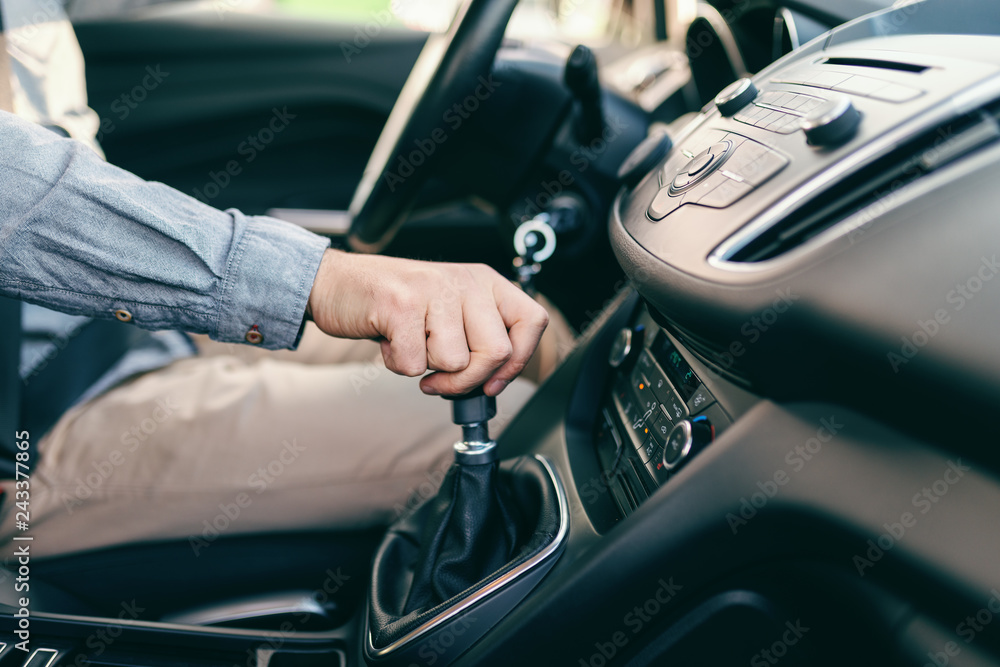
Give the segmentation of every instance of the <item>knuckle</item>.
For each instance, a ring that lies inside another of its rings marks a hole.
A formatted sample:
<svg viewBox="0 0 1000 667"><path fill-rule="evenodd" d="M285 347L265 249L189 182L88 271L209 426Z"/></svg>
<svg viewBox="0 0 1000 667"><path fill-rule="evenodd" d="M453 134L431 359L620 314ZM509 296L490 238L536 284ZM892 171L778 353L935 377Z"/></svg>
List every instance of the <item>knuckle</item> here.
<svg viewBox="0 0 1000 667"><path fill-rule="evenodd" d="M485 356L490 362L497 364L501 364L509 360L513 353L513 347L509 340L496 343L486 351Z"/></svg>
<svg viewBox="0 0 1000 667"><path fill-rule="evenodd" d="M536 313L536 319L540 326L543 328L547 327L550 321L550 317L548 312L543 306L536 304L537 308Z"/></svg>
<svg viewBox="0 0 1000 667"><path fill-rule="evenodd" d="M414 290L409 287L403 287L394 291L390 303L393 310L397 315L404 317L412 317L418 312L420 300L419 296Z"/></svg>
<svg viewBox="0 0 1000 667"><path fill-rule="evenodd" d="M446 372L458 372L464 370L468 364L468 358L456 353L445 355L434 364L439 369Z"/></svg>
<svg viewBox="0 0 1000 667"><path fill-rule="evenodd" d="M424 373L427 366L414 356L408 355L394 355L387 363L387 366L393 371L401 375L412 377L418 376Z"/></svg>

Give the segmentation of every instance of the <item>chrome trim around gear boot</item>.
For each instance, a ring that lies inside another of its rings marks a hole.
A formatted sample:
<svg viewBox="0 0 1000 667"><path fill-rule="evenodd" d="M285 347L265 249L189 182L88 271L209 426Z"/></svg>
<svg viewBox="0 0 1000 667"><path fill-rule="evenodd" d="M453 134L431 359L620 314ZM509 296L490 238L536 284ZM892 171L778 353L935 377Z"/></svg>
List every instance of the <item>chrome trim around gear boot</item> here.
<svg viewBox="0 0 1000 667"><path fill-rule="evenodd" d="M374 661L391 658L414 649L417 642L422 639L430 639L430 635L454 621L464 612L478 606L477 614L494 618L494 624L500 620L523 599L555 564L564 549L569 530L569 506L565 488L553 465L546 457L537 454L533 456L543 466L553 484L559 516L558 532L549 543L533 556L503 575L383 648L374 648L371 629L367 626L365 636L365 656ZM530 588L519 597L510 601L508 609L487 611L488 603L519 583L530 583ZM450 660L443 656L438 656L442 665L446 665L459 656L457 652ZM489 629L470 640L469 646L487 633ZM530 579L529 575L534 575L534 583L523 580Z"/></svg>

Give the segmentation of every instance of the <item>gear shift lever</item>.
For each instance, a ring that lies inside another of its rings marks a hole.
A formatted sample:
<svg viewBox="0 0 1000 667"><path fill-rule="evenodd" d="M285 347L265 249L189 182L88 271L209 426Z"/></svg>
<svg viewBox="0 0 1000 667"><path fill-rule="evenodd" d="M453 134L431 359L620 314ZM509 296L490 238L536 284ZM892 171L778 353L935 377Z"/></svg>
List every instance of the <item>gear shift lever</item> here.
<svg viewBox="0 0 1000 667"><path fill-rule="evenodd" d="M509 491L497 483L497 462L496 443L489 438L487 421L496 414L496 399L485 395L480 388L463 396L451 397L454 422L462 427L464 438L455 444L455 463L448 472L436 497L431 500L411 589L407 598L406 609L429 608L454 596L497 569L510 559L517 540L518 518L510 509Z"/></svg>
<svg viewBox="0 0 1000 667"><path fill-rule="evenodd" d="M566 513L565 501L559 504L553 477L536 457L522 457L499 463L496 442L489 437L488 420L497 414L496 399L485 395L481 388L463 396L447 397L452 403L453 421L462 428L462 438L454 444L455 458L436 495L397 521L389 530L375 557L370 593L368 655L391 653L409 642L409 649L398 649L398 660L385 667L395 667L426 659L421 650L431 650L439 644L420 644L416 637L434 637L433 632L450 632L449 620L461 602L475 595L485 595L488 587L498 588L500 577L507 577L503 586L514 587L518 575L517 568L530 559L537 558L554 539ZM433 653L445 666L487 630L497 618L495 609L509 610L534 584L517 585L518 594L508 593L485 599L481 604L499 605L492 611L475 612L483 620L473 629L466 624L475 620L464 616L461 641L449 634L448 655Z"/></svg>
<svg viewBox="0 0 1000 667"><path fill-rule="evenodd" d="M463 439L454 444L455 454L455 462L460 465L481 465L491 463L497 460L496 449L496 442L489 437L488 420L495 416L497 410L495 397L486 396L481 387L468 394L460 396L444 397L453 402L452 409L454 423L462 427Z"/></svg>

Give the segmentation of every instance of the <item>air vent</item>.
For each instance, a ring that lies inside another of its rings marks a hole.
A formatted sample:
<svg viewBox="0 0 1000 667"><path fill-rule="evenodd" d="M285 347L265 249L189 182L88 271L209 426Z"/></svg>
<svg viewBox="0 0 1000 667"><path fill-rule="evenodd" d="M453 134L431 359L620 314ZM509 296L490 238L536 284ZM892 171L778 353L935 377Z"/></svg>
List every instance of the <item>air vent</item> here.
<svg viewBox="0 0 1000 667"><path fill-rule="evenodd" d="M830 57L823 61L822 64L850 66L864 67L909 72L914 73L920 73L931 68L926 66L909 63L876 59L843 57Z"/></svg>
<svg viewBox="0 0 1000 667"><path fill-rule="evenodd" d="M897 148L803 204L791 214L742 244L723 259L731 262L752 263L773 259L795 248L858 211L884 200L886 196L915 181L928 173L1000 138L1000 125L997 120L1000 104L990 109L976 112L924 133Z"/></svg>

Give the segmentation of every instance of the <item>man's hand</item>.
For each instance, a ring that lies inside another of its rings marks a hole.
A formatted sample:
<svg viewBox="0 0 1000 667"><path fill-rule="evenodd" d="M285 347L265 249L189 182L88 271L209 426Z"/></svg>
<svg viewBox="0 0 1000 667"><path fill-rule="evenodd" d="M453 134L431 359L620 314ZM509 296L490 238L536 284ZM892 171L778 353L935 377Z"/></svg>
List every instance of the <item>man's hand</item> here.
<svg viewBox="0 0 1000 667"><path fill-rule="evenodd" d="M310 315L320 329L331 336L358 339L379 339L387 368L402 375L419 376L430 370L435 372L421 380L421 390L430 395L459 395L485 384L485 393L496 396L521 372L535 350L549 319L544 308L486 265L435 263L328 250L322 261L309 298Z"/></svg>

